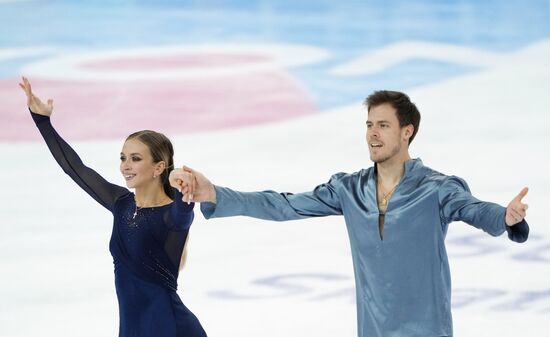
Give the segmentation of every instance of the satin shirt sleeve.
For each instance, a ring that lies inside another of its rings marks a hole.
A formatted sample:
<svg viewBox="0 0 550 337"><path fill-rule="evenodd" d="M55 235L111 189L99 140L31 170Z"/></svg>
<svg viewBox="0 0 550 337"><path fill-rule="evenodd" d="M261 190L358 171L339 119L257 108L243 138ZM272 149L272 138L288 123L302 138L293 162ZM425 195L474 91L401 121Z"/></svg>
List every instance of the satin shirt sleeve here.
<svg viewBox="0 0 550 337"><path fill-rule="evenodd" d="M527 240L529 231L528 223L525 220L511 227L506 225L505 220L506 208L497 204L478 200L472 195L466 182L461 178L454 176L449 176L441 185L439 190L440 216L443 223L447 224L453 221L462 221L467 223L488 233L493 236L498 236L507 230L509 239L516 242L523 242Z"/></svg>
<svg viewBox="0 0 550 337"><path fill-rule="evenodd" d="M225 187L215 186L217 203L201 203L201 211L206 218L224 217L242 215L267 220L282 221L332 215L342 215L342 210L341 201L338 194L339 180L345 173L339 173L332 176L329 182L317 186L313 191L295 194L289 193L279 193L271 190L260 192L239 192Z"/></svg>

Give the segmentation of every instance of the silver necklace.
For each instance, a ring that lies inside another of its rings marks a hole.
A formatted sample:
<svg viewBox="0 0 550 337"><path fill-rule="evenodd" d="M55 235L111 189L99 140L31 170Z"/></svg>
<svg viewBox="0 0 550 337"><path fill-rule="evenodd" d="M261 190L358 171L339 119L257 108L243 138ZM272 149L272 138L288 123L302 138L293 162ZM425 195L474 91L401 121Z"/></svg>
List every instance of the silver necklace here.
<svg viewBox="0 0 550 337"><path fill-rule="evenodd" d="M135 212L134 210L133 217L134 221L137 215L138 210L139 210L143 207L138 207L137 204L136 202Z"/></svg>
<svg viewBox="0 0 550 337"><path fill-rule="evenodd" d="M134 221L137 215L138 211L145 207L145 206L138 207L137 202L134 196L135 206L135 210L133 214ZM151 206L146 206L151 208L153 207L156 207L163 204L162 202L160 203L154 204Z"/></svg>

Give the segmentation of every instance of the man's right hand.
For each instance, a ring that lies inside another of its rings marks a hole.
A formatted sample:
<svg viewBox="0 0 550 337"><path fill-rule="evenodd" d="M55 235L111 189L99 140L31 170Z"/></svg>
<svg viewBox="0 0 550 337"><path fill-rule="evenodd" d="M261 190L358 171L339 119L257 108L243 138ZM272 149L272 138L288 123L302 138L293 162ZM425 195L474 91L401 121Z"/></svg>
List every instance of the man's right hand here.
<svg viewBox="0 0 550 337"><path fill-rule="evenodd" d="M183 182L181 186L181 191L184 195L184 199L188 196L191 201L198 202L207 202L216 203L216 194L214 186L203 174L190 168L191 167L183 166L183 171L190 173L192 178L186 179Z"/></svg>

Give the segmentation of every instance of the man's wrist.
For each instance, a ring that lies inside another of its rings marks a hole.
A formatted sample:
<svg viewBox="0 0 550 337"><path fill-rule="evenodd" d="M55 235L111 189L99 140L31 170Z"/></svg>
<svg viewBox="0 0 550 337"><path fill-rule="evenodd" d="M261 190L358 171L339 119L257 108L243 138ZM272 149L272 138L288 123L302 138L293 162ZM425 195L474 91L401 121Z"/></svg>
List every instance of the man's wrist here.
<svg viewBox="0 0 550 337"><path fill-rule="evenodd" d="M217 200L215 185L211 185L209 196L208 200L207 201L215 204Z"/></svg>

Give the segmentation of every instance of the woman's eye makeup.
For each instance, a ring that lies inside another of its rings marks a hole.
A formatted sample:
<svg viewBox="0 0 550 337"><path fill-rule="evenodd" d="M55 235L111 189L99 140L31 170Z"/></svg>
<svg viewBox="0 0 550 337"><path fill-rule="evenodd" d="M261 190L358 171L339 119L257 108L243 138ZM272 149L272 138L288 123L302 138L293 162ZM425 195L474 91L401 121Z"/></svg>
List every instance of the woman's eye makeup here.
<svg viewBox="0 0 550 337"><path fill-rule="evenodd" d="M138 156L131 156L130 159L132 161L137 162L142 160L142 158ZM125 156L120 156L120 160L123 161L127 160L127 157Z"/></svg>

